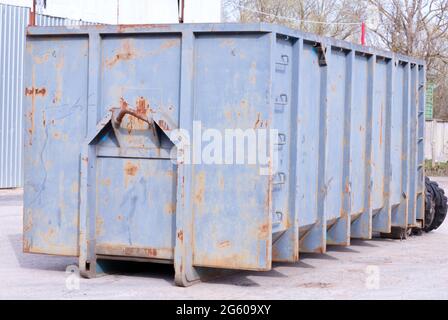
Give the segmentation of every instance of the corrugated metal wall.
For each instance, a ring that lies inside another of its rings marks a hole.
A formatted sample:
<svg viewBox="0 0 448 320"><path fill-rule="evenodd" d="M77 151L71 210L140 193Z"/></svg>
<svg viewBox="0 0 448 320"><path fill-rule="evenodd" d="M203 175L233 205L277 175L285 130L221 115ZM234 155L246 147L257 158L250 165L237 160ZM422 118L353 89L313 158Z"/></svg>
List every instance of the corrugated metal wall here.
<svg viewBox="0 0 448 320"><path fill-rule="evenodd" d="M0 73L1 77L0 86L0 188L9 188L20 187L22 183L22 107L23 86L22 82L23 72L23 59L25 43L25 31L29 21L30 8L0 4ZM81 21L77 21L61 18L42 15L36 15L36 24L43 26L73 26L91 24Z"/></svg>

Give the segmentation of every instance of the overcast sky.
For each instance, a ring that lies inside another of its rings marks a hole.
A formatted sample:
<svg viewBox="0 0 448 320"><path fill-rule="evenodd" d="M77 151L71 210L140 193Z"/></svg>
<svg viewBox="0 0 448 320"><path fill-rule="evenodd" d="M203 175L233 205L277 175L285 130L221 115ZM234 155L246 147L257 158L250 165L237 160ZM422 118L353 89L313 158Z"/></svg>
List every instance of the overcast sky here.
<svg viewBox="0 0 448 320"><path fill-rule="evenodd" d="M47 9L40 13L73 19L77 20L82 19L86 21L106 23L112 24L117 23L117 15L120 24L151 23L178 23L177 0L75 0L47 0ZM221 0L185 0L185 22L220 22L221 18ZM32 7L32 0L0 0L1 3ZM119 3L119 10L116 9ZM37 0L38 3L43 0Z"/></svg>

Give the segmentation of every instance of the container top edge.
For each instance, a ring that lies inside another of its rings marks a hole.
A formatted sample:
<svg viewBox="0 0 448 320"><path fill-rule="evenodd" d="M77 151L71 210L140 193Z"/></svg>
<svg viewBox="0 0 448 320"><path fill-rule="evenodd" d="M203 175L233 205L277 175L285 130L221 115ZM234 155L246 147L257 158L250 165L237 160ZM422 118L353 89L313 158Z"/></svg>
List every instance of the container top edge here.
<svg viewBox="0 0 448 320"><path fill-rule="evenodd" d="M88 35L93 34L108 35L146 33L181 33L185 32L202 33L248 33L252 32L275 33L291 37L308 41L312 41L343 49L371 55L375 55L389 59L394 59L419 65L426 66L426 62L421 59L385 50L372 47L364 46L343 40L318 35L275 24L267 23L188 23L180 24L144 24L122 25L91 24L87 25L63 26L29 26L27 29L27 37L40 36Z"/></svg>

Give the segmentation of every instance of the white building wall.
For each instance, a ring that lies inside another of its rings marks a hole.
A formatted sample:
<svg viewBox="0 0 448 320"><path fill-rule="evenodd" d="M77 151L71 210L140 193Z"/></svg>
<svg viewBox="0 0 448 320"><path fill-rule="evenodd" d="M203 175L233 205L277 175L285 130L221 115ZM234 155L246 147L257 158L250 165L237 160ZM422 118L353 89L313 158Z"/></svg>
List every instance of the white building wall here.
<svg viewBox="0 0 448 320"><path fill-rule="evenodd" d="M448 122L436 121L426 121L425 126L425 159L430 160L434 158L435 162L448 162Z"/></svg>
<svg viewBox="0 0 448 320"><path fill-rule="evenodd" d="M108 24L145 24L168 23L178 23L178 9L177 0L47 0L47 8L38 12L45 14L77 20L81 20ZM196 23L207 22L221 22L221 0L185 0L185 17L184 22ZM0 3L5 3L22 6L32 7L32 0L0 0Z"/></svg>

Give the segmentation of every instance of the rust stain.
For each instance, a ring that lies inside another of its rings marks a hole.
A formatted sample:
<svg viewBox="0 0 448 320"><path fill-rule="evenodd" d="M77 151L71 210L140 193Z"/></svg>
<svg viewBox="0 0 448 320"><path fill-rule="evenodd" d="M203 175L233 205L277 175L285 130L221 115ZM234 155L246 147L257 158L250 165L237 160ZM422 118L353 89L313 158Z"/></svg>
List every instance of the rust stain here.
<svg viewBox="0 0 448 320"><path fill-rule="evenodd" d="M123 40L122 45L119 52L115 54L112 58L108 59L106 59L106 66L110 68L112 67L120 61L126 61L134 59L137 56L134 48L132 47L131 42L129 39L125 39L127 40Z"/></svg>
<svg viewBox="0 0 448 320"><path fill-rule="evenodd" d="M185 204L185 176L182 176L181 183L181 194L182 206L186 205Z"/></svg>
<svg viewBox="0 0 448 320"><path fill-rule="evenodd" d="M100 183L101 183L101 185L108 187L111 185L111 179L109 178L105 178L103 179L102 179Z"/></svg>
<svg viewBox="0 0 448 320"><path fill-rule="evenodd" d="M226 248L231 246L231 242L227 240L228 241L221 241L218 245L219 248Z"/></svg>
<svg viewBox="0 0 448 320"><path fill-rule="evenodd" d="M60 91L56 91L55 94L55 95L52 100L52 103L55 104L59 103L61 99L61 96Z"/></svg>
<svg viewBox="0 0 448 320"><path fill-rule="evenodd" d="M159 120L158 124L161 129L165 131L169 131L171 130L167 123L165 123L167 122L163 120Z"/></svg>
<svg viewBox="0 0 448 320"><path fill-rule="evenodd" d="M269 228L269 224L264 224L259 227L259 237L263 239L267 237L268 235Z"/></svg>
<svg viewBox="0 0 448 320"><path fill-rule="evenodd" d="M77 182L73 182L71 188L72 193L78 193L79 189L79 183Z"/></svg>
<svg viewBox="0 0 448 320"><path fill-rule="evenodd" d="M255 123L254 127L256 130L259 126L261 122L260 117L260 113L257 114L257 119Z"/></svg>
<svg viewBox="0 0 448 320"><path fill-rule="evenodd" d="M137 174L138 170L138 166L135 165L131 162L127 162L125 166L125 172L127 175L134 176Z"/></svg>
<svg viewBox="0 0 448 320"><path fill-rule="evenodd" d="M62 73L64 66L64 57L61 56L58 60L56 64L56 90L54 94L54 96L52 100L53 104L56 104L60 102L62 98L63 86L63 71Z"/></svg>
<svg viewBox="0 0 448 320"><path fill-rule="evenodd" d="M46 127L46 118L45 111L42 111L42 121L43 127Z"/></svg>
<svg viewBox="0 0 448 320"><path fill-rule="evenodd" d="M205 172L202 171L197 175L196 180L196 184L195 189L194 200L195 204L202 204L204 200L205 184Z"/></svg>
<svg viewBox="0 0 448 320"><path fill-rule="evenodd" d="M127 117L121 122L121 127L127 129L129 136L133 130L145 130L147 125L148 124L144 121L131 116L132 117ZM148 115L151 111L149 104L144 97L138 97L136 101L136 108L135 112L140 116L144 117ZM119 104L121 110L128 110L130 107L129 103L121 96Z"/></svg>
<svg viewBox="0 0 448 320"><path fill-rule="evenodd" d="M159 47L163 50L171 48L177 46L179 43L180 42L176 39L170 39L172 40L167 40L163 43L161 43L163 44Z"/></svg>
<svg viewBox="0 0 448 320"><path fill-rule="evenodd" d="M232 112L230 111L225 111L224 113L224 117L225 116L227 120L232 120L233 116L232 118Z"/></svg>
<svg viewBox="0 0 448 320"><path fill-rule="evenodd" d="M43 54L45 55L39 56L34 56L33 59L35 64L42 64L48 61L49 57L50 57L50 53L46 52L48 53Z"/></svg>
<svg viewBox="0 0 448 320"><path fill-rule="evenodd" d="M177 237L182 243L184 238L183 235L183 230L180 230L177 234Z"/></svg>
<svg viewBox="0 0 448 320"><path fill-rule="evenodd" d="M247 110L249 105L247 100L246 99L242 99L244 100L241 100L240 105L241 109L246 110Z"/></svg>
<svg viewBox="0 0 448 320"><path fill-rule="evenodd" d="M23 241L23 252L25 253L29 253L30 251L30 247L31 247L29 242L28 239L24 238Z"/></svg>
<svg viewBox="0 0 448 320"><path fill-rule="evenodd" d="M153 248L142 248L124 247L123 250L124 255L129 256L139 256L141 255L149 257L156 257L157 255L157 249Z"/></svg>
<svg viewBox="0 0 448 320"><path fill-rule="evenodd" d="M64 57L62 56L61 55L57 62L55 66L58 71L61 71L63 68L65 63L64 62Z"/></svg>
<svg viewBox="0 0 448 320"><path fill-rule="evenodd" d="M226 189L225 188L225 184L224 177L222 176L220 176L219 181L219 188L222 190Z"/></svg>
<svg viewBox="0 0 448 320"><path fill-rule="evenodd" d="M164 207L164 211L166 214L170 214L170 215L175 213L176 209L176 205L173 203L166 203Z"/></svg>
<svg viewBox="0 0 448 320"><path fill-rule="evenodd" d="M24 232L25 233L32 230L33 221L32 216L31 210L28 210L26 217L26 220L23 228Z"/></svg>
<svg viewBox="0 0 448 320"><path fill-rule="evenodd" d="M120 103L120 107L123 111L124 110L128 109L129 104L127 102L124 98L121 97L120 100L119 105Z"/></svg>
<svg viewBox="0 0 448 320"><path fill-rule="evenodd" d="M172 248L163 248L143 247L127 246L111 244L102 244L96 246L96 251L101 254L110 255L128 256L137 257L156 257L160 255L160 253L165 256L174 254Z"/></svg>
<svg viewBox="0 0 448 320"><path fill-rule="evenodd" d="M38 88L30 87L25 89L25 95L28 96L42 96L42 97L46 95L46 88Z"/></svg>
<svg viewBox="0 0 448 320"><path fill-rule="evenodd" d="M153 248L149 248L144 250L146 254L147 255L152 257L156 257L157 255L157 249Z"/></svg>
<svg viewBox="0 0 448 320"><path fill-rule="evenodd" d="M103 231L102 229L104 224L104 220L99 216L96 216L96 236L100 236L101 235Z"/></svg>
<svg viewBox="0 0 448 320"><path fill-rule="evenodd" d="M131 134L134 127L134 122L132 117L126 125L127 130L129 135Z"/></svg>
<svg viewBox="0 0 448 320"><path fill-rule="evenodd" d="M222 41L221 42L220 46L223 47L231 47L235 46L235 42L234 39L226 39Z"/></svg>
<svg viewBox="0 0 448 320"><path fill-rule="evenodd" d="M175 177L175 172L172 170L168 170L167 172L166 170L166 174L167 176L172 178Z"/></svg>
<svg viewBox="0 0 448 320"><path fill-rule="evenodd" d="M257 82L256 69L257 65L256 62L252 62L249 74L249 82L253 85L255 86Z"/></svg>
<svg viewBox="0 0 448 320"><path fill-rule="evenodd" d="M31 54L33 51L33 45L31 43L27 42L26 45L26 49L27 53Z"/></svg>
<svg viewBox="0 0 448 320"><path fill-rule="evenodd" d="M149 104L147 102L143 97L138 97L136 103L136 110L137 114L142 115L146 115L149 108Z"/></svg>
<svg viewBox="0 0 448 320"><path fill-rule="evenodd" d="M345 186L345 193L349 193L350 191L350 187L349 183L346 183Z"/></svg>
<svg viewBox="0 0 448 320"><path fill-rule="evenodd" d="M31 92L32 92L31 97L31 110L28 115L30 122L30 126L28 130L29 134L30 134L29 141L29 145L32 145L32 138L34 131L34 118L36 103L36 93L34 88L35 82L35 70L33 66L32 75L32 84L33 84Z"/></svg>
<svg viewBox="0 0 448 320"><path fill-rule="evenodd" d="M56 234L56 233L55 229L51 228L44 234L43 234L42 238L45 242L50 243L52 242Z"/></svg>
<svg viewBox="0 0 448 320"><path fill-rule="evenodd" d="M261 118L261 114L259 113L257 113L257 119L254 126L254 129L258 129L267 128L268 126L268 121L266 120L262 120Z"/></svg>
<svg viewBox="0 0 448 320"><path fill-rule="evenodd" d="M337 88L336 84L332 84L330 88L330 89L332 92L336 92Z"/></svg>
<svg viewBox="0 0 448 320"><path fill-rule="evenodd" d="M150 29L155 28L166 29L170 29L170 25L164 24L121 24L117 26L117 32L120 33L125 32L130 29L143 28L148 28Z"/></svg>

